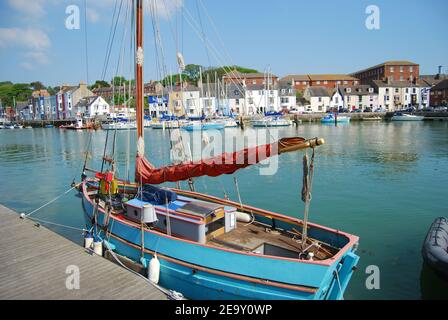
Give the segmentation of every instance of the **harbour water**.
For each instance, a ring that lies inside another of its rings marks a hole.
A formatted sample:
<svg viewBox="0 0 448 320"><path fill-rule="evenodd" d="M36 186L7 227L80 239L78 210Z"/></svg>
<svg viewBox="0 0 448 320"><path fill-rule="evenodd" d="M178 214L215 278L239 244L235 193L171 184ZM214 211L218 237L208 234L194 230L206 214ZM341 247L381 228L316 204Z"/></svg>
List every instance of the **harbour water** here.
<svg viewBox="0 0 448 320"><path fill-rule="evenodd" d="M442 282L423 266L420 249L429 227L436 217L448 215L448 202L446 198L448 182L448 122L380 123L354 123L336 127L317 124L306 124L296 127L270 129L281 137L300 136L308 138L317 137L325 138L327 144L317 150L316 167L310 218L314 222L360 236L360 265L346 293L345 299L416 299L441 296L442 291L448 292L448 284ZM20 212L30 212L68 189L73 180L79 181L80 174L90 136L88 132L63 131L56 129L0 130L0 203ZM303 204L300 199L302 168L302 153L280 155L278 173L270 176L261 176L257 165L237 173L242 202L255 206L302 218ZM84 222L80 199L73 192L35 215L39 218L76 227L83 227ZM147 156L155 166L170 163L169 131L146 130ZM201 178L196 181L196 190L223 197L225 191L233 201L238 199L232 175L218 178ZM128 141L135 141L135 132L119 132L117 143L117 157L120 177L133 176L133 165L127 166L127 154L135 155L135 147L131 144L128 151ZM99 168L107 132L92 132L92 144L90 167ZM380 271L380 290L367 290L365 283L367 278L366 269L370 265L378 266ZM53 230L74 241L82 243L80 232L52 226ZM228 129L238 136L244 133L239 129Z"/></svg>

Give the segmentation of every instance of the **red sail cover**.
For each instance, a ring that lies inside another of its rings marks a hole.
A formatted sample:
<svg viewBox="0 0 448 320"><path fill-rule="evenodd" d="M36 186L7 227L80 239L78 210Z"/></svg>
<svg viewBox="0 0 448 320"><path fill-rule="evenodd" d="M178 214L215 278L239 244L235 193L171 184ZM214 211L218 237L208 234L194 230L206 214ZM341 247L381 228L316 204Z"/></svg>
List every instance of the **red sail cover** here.
<svg viewBox="0 0 448 320"><path fill-rule="evenodd" d="M225 174L232 174L239 170L258 163L269 158L291 150L296 145L301 144L306 140L302 138L287 138L271 144L249 148L233 153L225 153L221 155L200 161L187 163L159 168L154 168L145 157L137 156L136 165L136 182L144 184L161 184L167 182L177 182L204 176L215 177Z"/></svg>

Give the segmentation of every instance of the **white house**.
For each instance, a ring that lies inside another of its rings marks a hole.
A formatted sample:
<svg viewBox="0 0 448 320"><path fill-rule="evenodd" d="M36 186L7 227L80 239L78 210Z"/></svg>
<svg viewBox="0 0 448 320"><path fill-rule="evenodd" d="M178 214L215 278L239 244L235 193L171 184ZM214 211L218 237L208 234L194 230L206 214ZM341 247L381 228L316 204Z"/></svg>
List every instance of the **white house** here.
<svg viewBox="0 0 448 320"><path fill-rule="evenodd" d="M204 113L201 107L200 94L200 90L198 87L190 86L184 86L184 88L177 87L171 92L169 94L168 108L170 113L177 116L200 117Z"/></svg>
<svg viewBox="0 0 448 320"><path fill-rule="evenodd" d="M344 101L343 96L340 92L339 90L333 90L333 93L331 94L330 103L330 109L333 110L339 110L343 109L344 105Z"/></svg>
<svg viewBox="0 0 448 320"><path fill-rule="evenodd" d="M386 81L374 80L373 84L378 94L378 98L379 108L383 107L388 111L392 111L404 109L411 107L422 108L423 106L423 99L425 100L424 103L429 105L429 97L426 85L417 84L416 82L404 81L396 81L390 80Z"/></svg>
<svg viewBox="0 0 448 320"><path fill-rule="evenodd" d="M246 107L246 103L245 92L244 87L240 84L227 84L225 88L226 96L226 100L227 100L225 104L228 106L229 110L232 114L239 115L247 115L248 111Z"/></svg>
<svg viewBox="0 0 448 320"><path fill-rule="evenodd" d="M278 91L280 102L280 110L288 110L295 109L297 106L297 99L296 90L292 84L290 83L284 83L279 82L278 85Z"/></svg>
<svg viewBox="0 0 448 320"><path fill-rule="evenodd" d="M109 104L102 97L98 96L92 96L81 99L75 107L76 112L76 116L80 117L93 118L99 116L105 116L110 113L111 109Z"/></svg>
<svg viewBox="0 0 448 320"><path fill-rule="evenodd" d="M316 86L311 87L307 87L304 92L304 98L309 101L308 111L314 112L316 113L327 112L330 107L330 102L331 98L329 93L326 87Z"/></svg>
<svg viewBox="0 0 448 320"><path fill-rule="evenodd" d="M263 85L255 85L251 84L246 86L245 95L246 99L247 115L259 114L267 112L276 112L280 111L280 104L279 93L277 89L268 89Z"/></svg>
<svg viewBox="0 0 448 320"><path fill-rule="evenodd" d="M378 95L375 91L374 87L367 85L358 85L354 86L339 86L338 90L343 97L344 103L344 109L351 111L355 110L368 111L374 111L379 108L378 101Z"/></svg>

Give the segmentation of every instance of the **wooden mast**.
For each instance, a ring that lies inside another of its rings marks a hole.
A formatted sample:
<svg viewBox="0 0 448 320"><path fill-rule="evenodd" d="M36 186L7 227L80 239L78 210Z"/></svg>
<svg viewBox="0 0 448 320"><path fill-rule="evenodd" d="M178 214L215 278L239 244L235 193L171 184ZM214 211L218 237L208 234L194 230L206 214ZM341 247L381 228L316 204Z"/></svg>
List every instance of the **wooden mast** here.
<svg viewBox="0 0 448 320"><path fill-rule="evenodd" d="M136 100L137 134L138 140L143 142L143 117L144 95L143 72L144 55L143 46L143 0L136 0L136 14L137 12L136 21ZM144 147L143 150L138 151L144 153Z"/></svg>

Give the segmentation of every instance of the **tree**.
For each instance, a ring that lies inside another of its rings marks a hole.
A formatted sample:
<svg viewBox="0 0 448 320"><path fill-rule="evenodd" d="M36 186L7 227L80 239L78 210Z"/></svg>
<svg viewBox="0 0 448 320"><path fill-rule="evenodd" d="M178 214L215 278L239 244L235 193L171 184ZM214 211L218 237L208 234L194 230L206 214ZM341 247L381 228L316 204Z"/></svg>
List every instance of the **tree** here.
<svg viewBox="0 0 448 320"><path fill-rule="evenodd" d="M203 68L202 66L194 64L190 64L185 67L185 71L182 73L187 76L191 81L196 82L199 80L200 76L201 68Z"/></svg>
<svg viewBox="0 0 448 320"><path fill-rule="evenodd" d="M37 81L33 82L31 82L30 85L33 90L41 90L45 88L45 86L41 83L43 82Z"/></svg>
<svg viewBox="0 0 448 320"><path fill-rule="evenodd" d="M110 87L110 84L107 82L103 80L98 80L91 86L90 87L91 90L99 88L106 88Z"/></svg>
<svg viewBox="0 0 448 320"><path fill-rule="evenodd" d="M127 79L126 81L125 77L121 76L115 76L112 81L113 85L116 86L122 86L126 84L127 84Z"/></svg>

